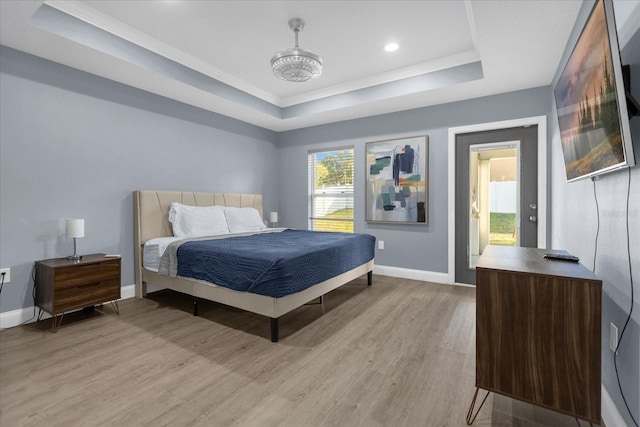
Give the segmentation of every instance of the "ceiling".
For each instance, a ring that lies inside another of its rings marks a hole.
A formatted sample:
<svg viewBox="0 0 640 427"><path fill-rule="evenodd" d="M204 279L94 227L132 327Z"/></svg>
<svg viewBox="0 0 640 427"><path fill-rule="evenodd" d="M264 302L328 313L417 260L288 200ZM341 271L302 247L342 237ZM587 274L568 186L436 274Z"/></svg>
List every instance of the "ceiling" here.
<svg viewBox="0 0 640 427"><path fill-rule="evenodd" d="M201 1L177 0L135 1L0 1L0 44L163 96L276 131L288 130L551 84L579 10L581 1L511 0L421 1ZM321 78L304 84L280 81L270 71L270 59L277 51L294 46L294 35L286 23L297 16L307 22L299 37L300 46L322 56L325 65ZM393 41L401 46L395 53L384 52L384 45Z"/></svg>

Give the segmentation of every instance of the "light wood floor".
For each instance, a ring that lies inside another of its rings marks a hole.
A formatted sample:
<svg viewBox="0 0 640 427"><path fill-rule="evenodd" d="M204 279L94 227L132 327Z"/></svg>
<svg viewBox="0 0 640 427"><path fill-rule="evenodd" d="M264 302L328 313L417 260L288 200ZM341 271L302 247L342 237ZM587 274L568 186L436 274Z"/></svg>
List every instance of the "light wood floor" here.
<svg viewBox="0 0 640 427"><path fill-rule="evenodd" d="M49 333L50 320L0 331L0 426L13 426L429 426L462 426L474 390L475 326L475 289L375 276L372 288L361 278L325 296L325 305L307 305L281 318L281 342L274 344L269 341L269 319L207 301L199 301L200 317L191 316L191 298L165 290L144 300L130 299L121 301L119 317L108 304L96 312L67 314L58 333ZM492 394L473 425L482 426L576 426L574 418Z"/></svg>

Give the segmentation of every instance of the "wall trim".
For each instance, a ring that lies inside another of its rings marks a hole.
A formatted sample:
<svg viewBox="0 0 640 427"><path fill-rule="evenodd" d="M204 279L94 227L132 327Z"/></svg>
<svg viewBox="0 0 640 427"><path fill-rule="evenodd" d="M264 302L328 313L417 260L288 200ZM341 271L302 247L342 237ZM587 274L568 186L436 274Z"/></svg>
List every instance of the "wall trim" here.
<svg viewBox="0 0 640 427"><path fill-rule="evenodd" d="M443 273L403 268L390 266L374 265L374 274L429 282L443 284L448 284L448 277L447 273ZM24 308L0 313L0 329L5 329L36 321L34 313L34 306ZM120 300L123 300L135 297L135 284L125 286L121 287L121 296ZM46 319L52 317L44 311L42 319ZM36 316L38 311L36 308Z"/></svg>
<svg viewBox="0 0 640 427"><path fill-rule="evenodd" d="M538 195L537 199L538 215L538 248L546 248L547 224L547 176L548 172L547 145L547 116L535 116L533 117L454 127L448 129L448 210L449 214L448 235L448 283L455 284L455 179L456 175L455 166L455 146L457 134L503 129L507 128L534 125L538 125Z"/></svg>
<svg viewBox="0 0 640 427"><path fill-rule="evenodd" d="M131 284L131 285L121 287L121 296L120 300L122 300L131 298L135 297L135 284Z"/></svg>
<svg viewBox="0 0 640 427"><path fill-rule="evenodd" d="M448 274L444 273L428 271L381 265L375 265L373 270L374 274L422 281L444 284L449 284L448 279Z"/></svg>
<svg viewBox="0 0 640 427"><path fill-rule="evenodd" d="M469 286L465 284L449 283L447 273L436 272L381 265L374 265L374 274L422 281L443 284L451 284L465 286ZM24 308L0 313L0 329L5 329L36 321L34 314L34 306ZM123 300L135 297L135 284L125 286L121 287L121 296L120 300ZM42 319L46 319L52 317L44 311Z"/></svg>
<svg viewBox="0 0 640 427"><path fill-rule="evenodd" d="M38 313L38 308L35 309L35 317L34 314L34 306L24 308L0 313L0 329L6 329L36 321ZM121 287L121 296L120 300L131 298L135 296L135 285L134 284ZM41 319L45 319L52 318L50 314L44 311Z"/></svg>
<svg viewBox="0 0 640 427"><path fill-rule="evenodd" d="M605 426L625 426L627 425L622 415L619 411L605 387L604 384L601 384L601 417L604 422Z"/></svg>
<svg viewBox="0 0 640 427"><path fill-rule="evenodd" d="M24 308L0 313L0 329L6 329L35 321L38 313L36 308L34 317L34 306ZM42 318L47 318L52 317L45 312Z"/></svg>

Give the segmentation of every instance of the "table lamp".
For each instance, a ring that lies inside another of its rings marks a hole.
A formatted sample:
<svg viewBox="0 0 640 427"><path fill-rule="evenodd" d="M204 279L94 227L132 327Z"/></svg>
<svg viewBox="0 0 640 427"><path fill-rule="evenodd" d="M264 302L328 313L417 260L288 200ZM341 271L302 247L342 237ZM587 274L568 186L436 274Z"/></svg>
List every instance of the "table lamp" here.
<svg viewBox="0 0 640 427"><path fill-rule="evenodd" d="M278 212L270 212L270 222L273 229L277 224L278 222Z"/></svg>
<svg viewBox="0 0 640 427"><path fill-rule="evenodd" d="M77 238L81 238L84 237L84 219L66 219L66 234L68 238L73 238L74 244L74 254L66 259L73 260L79 260L82 258L77 253L77 248L76 244L77 242Z"/></svg>

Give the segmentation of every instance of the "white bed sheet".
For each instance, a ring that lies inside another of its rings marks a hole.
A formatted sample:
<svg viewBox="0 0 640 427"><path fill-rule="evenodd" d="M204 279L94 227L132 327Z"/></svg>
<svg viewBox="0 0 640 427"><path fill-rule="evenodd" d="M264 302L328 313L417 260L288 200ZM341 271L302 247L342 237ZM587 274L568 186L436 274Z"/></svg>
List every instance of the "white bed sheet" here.
<svg viewBox="0 0 640 427"><path fill-rule="evenodd" d="M160 260L166 249L171 242L183 239L179 237L161 237L157 238L151 239L144 244L143 257L143 264L146 269L156 272L158 272L158 268L160 263Z"/></svg>

